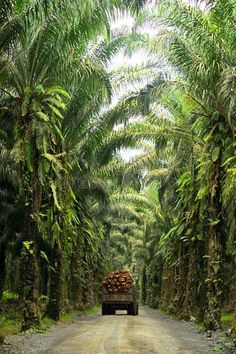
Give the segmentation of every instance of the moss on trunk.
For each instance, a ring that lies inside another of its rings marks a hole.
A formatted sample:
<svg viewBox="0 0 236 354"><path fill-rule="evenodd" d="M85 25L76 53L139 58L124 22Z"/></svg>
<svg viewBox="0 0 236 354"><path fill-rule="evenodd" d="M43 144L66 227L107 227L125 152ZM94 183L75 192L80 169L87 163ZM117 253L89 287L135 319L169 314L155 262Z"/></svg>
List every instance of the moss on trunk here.
<svg viewBox="0 0 236 354"><path fill-rule="evenodd" d="M71 260L70 266L71 278L71 286L70 297L71 299L75 309L79 310L83 308L82 299L82 285L81 268L83 249L83 239L82 234L78 233L76 243L75 249L72 255Z"/></svg>
<svg viewBox="0 0 236 354"><path fill-rule="evenodd" d="M221 308L223 288L222 271L222 246L217 233L212 230L209 237L208 244L207 269L207 277L206 281L207 289L207 306L204 317L204 324L206 329L216 330L221 328L220 318L221 320Z"/></svg>
<svg viewBox="0 0 236 354"><path fill-rule="evenodd" d="M47 307L47 315L54 320L59 320L64 304L63 278L63 260L61 248L59 242L57 242L53 251L52 252L51 260L51 264L49 276L49 301Z"/></svg>
<svg viewBox="0 0 236 354"><path fill-rule="evenodd" d="M208 231L206 256L207 260L207 277L206 281L207 293L207 304L204 316L204 325L206 329L215 330L221 328L221 312L223 289L223 247L224 231L223 226L224 222L222 212L222 187L224 171L221 165L223 150L222 142L218 142L219 146L219 155L217 160L213 163L210 184L212 190L208 200L209 208L208 213L209 227ZM209 223L210 220L215 222Z"/></svg>
<svg viewBox="0 0 236 354"><path fill-rule="evenodd" d="M1 243L0 246L0 300L2 297L4 288L5 274L5 252L5 247L4 243Z"/></svg>
<svg viewBox="0 0 236 354"><path fill-rule="evenodd" d="M146 267L144 267L142 271L141 286L141 302L142 304L146 304L147 300L147 278Z"/></svg>
<svg viewBox="0 0 236 354"><path fill-rule="evenodd" d="M188 272L187 275L186 280L186 284L185 297L183 305L183 317L187 319L188 319L192 316L195 316L197 312L197 291L199 282L198 271L198 243L196 242L191 242L189 246Z"/></svg>
<svg viewBox="0 0 236 354"><path fill-rule="evenodd" d="M25 246L22 252L22 256L21 263L22 264L21 271L21 276L23 291L23 301L24 305L23 310L23 315L22 330L26 330L30 328L39 326L40 321L39 302L39 294L38 290L39 278L39 273L34 243L31 243L28 250Z"/></svg>

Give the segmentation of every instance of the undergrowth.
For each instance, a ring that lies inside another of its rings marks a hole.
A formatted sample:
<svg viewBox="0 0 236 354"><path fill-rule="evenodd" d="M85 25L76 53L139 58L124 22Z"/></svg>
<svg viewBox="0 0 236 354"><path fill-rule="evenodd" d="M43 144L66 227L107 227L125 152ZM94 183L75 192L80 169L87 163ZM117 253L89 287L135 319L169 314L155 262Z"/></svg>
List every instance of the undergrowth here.
<svg viewBox="0 0 236 354"><path fill-rule="evenodd" d="M4 339L8 335L15 335L20 333L21 329L21 307L17 295L8 291L5 291L2 298L0 302L0 341ZM101 308L98 306L93 306L86 308L82 311L77 311L70 309L65 313L61 315L59 322L69 322L81 316L88 315L98 312ZM55 322L55 321L51 319L46 316L42 317L40 322L40 326L36 328L32 328L25 332L30 333L43 333L47 331ZM42 308L45 309L45 300L40 302Z"/></svg>

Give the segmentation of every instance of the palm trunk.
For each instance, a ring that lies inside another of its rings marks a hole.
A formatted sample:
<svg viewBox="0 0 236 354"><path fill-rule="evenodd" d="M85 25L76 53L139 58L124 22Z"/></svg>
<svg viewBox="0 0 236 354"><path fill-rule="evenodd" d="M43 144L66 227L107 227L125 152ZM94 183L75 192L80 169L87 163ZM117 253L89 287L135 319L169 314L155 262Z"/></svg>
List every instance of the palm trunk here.
<svg viewBox="0 0 236 354"><path fill-rule="evenodd" d="M218 221L217 224L210 225L208 233L207 248L207 277L206 281L207 289L207 306L204 317L204 324L206 329L215 330L221 328L221 310L223 290L223 230L222 203L221 199L222 193L222 189L221 185L223 178L223 173L221 165L223 148L220 144L220 153L217 161L214 163L211 184L214 188L214 193L209 202L209 220Z"/></svg>
<svg viewBox="0 0 236 354"><path fill-rule="evenodd" d="M178 270L178 275L176 281L175 291L175 295L174 312L180 314L182 317L182 315L184 308L184 304L186 292L186 282L188 271L188 265L189 261L188 254L188 249L186 245L181 243L179 253L179 264L177 268Z"/></svg>
<svg viewBox="0 0 236 354"><path fill-rule="evenodd" d="M232 333L235 338L236 336L236 308L235 310L235 314L234 319L232 325Z"/></svg>
<svg viewBox="0 0 236 354"><path fill-rule="evenodd" d="M2 242L0 246L0 300L2 297L4 288L5 274L5 250L5 244Z"/></svg>
<svg viewBox="0 0 236 354"><path fill-rule="evenodd" d="M23 290L23 301L24 305L23 312L23 317L22 330L26 330L32 327L37 327L40 321L39 302L39 272L36 252L35 231L35 224L28 212L25 216L24 235L24 247L23 245L21 264L22 264L21 271L21 278Z"/></svg>
<svg viewBox="0 0 236 354"><path fill-rule="evenodd" d="M87 270L86 272L85 270L85 278L86 282L85 285L86 285L84 289L84 301L83 301L86 307L93 306L95 303L94 286L94 281L93 274L91 270Z"/></svg>
<svg viewBox="0 0 236 354"><path fill-rule="evenodd" d="M222 271L222 252L221 235L213 228L211 228L208 241L208 249L207 256L208 254L207 271L207 277L206 281L207 285L207 306L206 311L204 317L204 324L206 329L216 330L221 328L220 318L221 320L221 308L223 288Z"/></svg>
<svg viewBox="0 0 236 354"><path fill-rule="evenodd" d="M191 242L189 246L189 255L188 272L186 280L186 287L185 300L183 306L183 311L184 317L188 319L192 316L196 315L197 311L197 292L199 280L198 275L198 243L196 242Z"/></svg>
<svg viewBox="0 0 236 354"><path fill-rule="evenodd" d="M141 290L141 300L142 304L146 304L147 300L147 278L146 267L143 267L142 273Z"/></svg>
<svg viewBox="0 0 236 354"><path fill-rule="evenodd" d="M64 304L63 278L63 260L61 248L58 240L55 245L55 249L53 250L51 260L51 264L49 276L49 300L47 308L47 312L48 316L54 320L59 320Z"/></svg>
<svg viewBox="0 0 236 354"><path fill-rule="evenodd" d="M22 194L25 200L26 208L24 217L23 238L22 265L21 271L23 291L23 298L24 304L22 329L25 330L39 325L40 321L39 294L39 271L37 253L36 235L38 234L38 227L37 223L34 219L35 214L40 210L42 197L42 188L37 173L37 166L38 158L37 153L34 153L34 160L35 164L33 174L23 163L21 167L22 179ZM35 144L32 140L32 148L36 147ZM25 138L24 133L21 138Z"/></svg>
<svg viewBox="0 0 236 354"><path fill-rule="evenodd" d="M70 267L71 273L71 299L74 305L74 308L78 310L82 308L83 307L82 302L82 286L80 273L81 263L82 263L83 241L82 235L79 233L77 237L75 250L72 256L71 261Z"/></svg>
<svg viewBox="0 0 236 354"><path fill-rule="evenodd" d="M158 290L159 286L158 281L159 280L155 267L152 267L148 275L148 305L153 308L157 308L158 306Z"/></svg>
<svg viewBox="0 0 236 354"><path fill-rule="evenodd" d="M175 289L175 268L172 266L167 265L169 264L164 264L161 285L161 308L168 311L173 309L173 304L172 302Z"/></svg>

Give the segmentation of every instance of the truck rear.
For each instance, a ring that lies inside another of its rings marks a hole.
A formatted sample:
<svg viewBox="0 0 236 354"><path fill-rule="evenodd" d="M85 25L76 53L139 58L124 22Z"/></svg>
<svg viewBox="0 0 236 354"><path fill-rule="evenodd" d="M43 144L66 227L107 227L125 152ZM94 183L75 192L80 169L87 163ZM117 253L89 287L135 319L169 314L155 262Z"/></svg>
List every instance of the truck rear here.
<svg viewBox="0 0 236 354"><path fill-rule="evenodd" d="M103 281L102 300L102 314L105 315L115 314L115 310L127 310L128 315L138 315L138 302L137 302L133 279L131 275L128 270L116 270L118 271L111 272L107 275Z"/></svg>
<svg viewBox="0 0 236 354"><path fill-rule="evenodd" d="M105 287L103 285L102 302L102 315L114 315L116 310L127 310L127 315L138 315L138 303L136 299L135 292L135 290L133 286L125 293L120 293L112 294L114 293L109 293Z"/></svg>

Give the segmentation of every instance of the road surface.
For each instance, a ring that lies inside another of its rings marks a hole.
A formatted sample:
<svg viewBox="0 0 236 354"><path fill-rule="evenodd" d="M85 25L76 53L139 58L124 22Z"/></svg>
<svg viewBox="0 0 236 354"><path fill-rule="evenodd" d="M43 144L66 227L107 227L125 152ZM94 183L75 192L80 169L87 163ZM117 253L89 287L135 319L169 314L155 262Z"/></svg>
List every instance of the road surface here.
<svg viewBox="0 0 236 354"><path fill-rule="evenodd" d="M142 307L138 316L128 316L125 314L119 314L111 316L97 316L90 320L83 322L82 326L76 330L69 336L57 342L54 347L45 352L45 354L57 354L61 353L74 354L128 354L128 353L147 354L155 353L162 354L197 354L210 353L208 340L203 337L195 330L186 323L180 322L151 309Z"/></svg>
<svg viewBox="0 0 236 354"><path fill-rule="evenodd" d="M189 323L177 320L156 310L145 307L141 307L138 316L129 316L120 313L115 315L105 316L98 314L80 318L72 324L63 324L56 326L46 334L30 338L19 346L17 350L9 353L66 354L149 354L153 353L160 354L201 354L212 353L209 348L210 342L203 335L199 334L197 329Z"/></svg>

